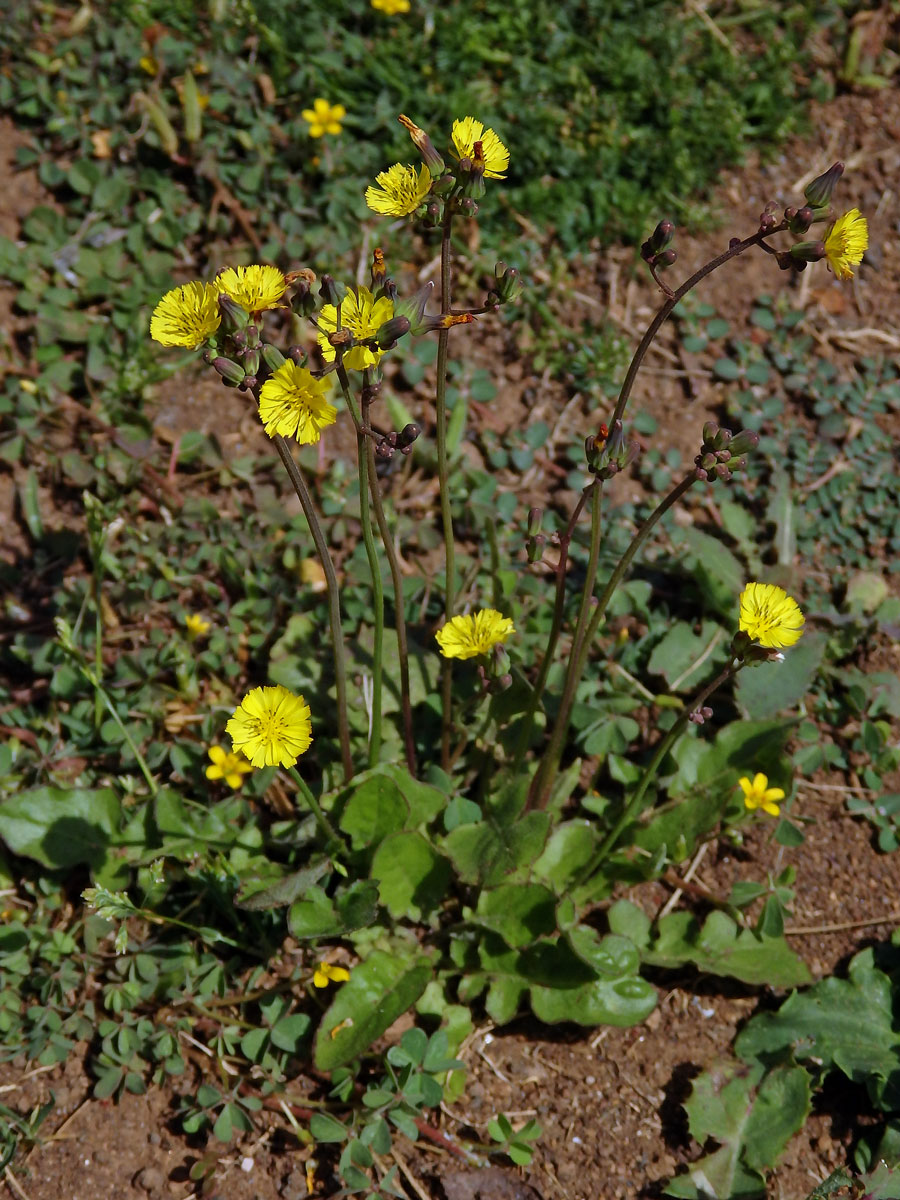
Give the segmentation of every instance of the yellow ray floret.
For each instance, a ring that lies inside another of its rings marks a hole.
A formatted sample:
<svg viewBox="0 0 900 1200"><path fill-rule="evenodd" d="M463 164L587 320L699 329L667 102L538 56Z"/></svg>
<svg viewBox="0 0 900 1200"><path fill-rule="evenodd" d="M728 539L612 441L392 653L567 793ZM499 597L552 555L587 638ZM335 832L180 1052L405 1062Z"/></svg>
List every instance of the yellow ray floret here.
<svg viewBox="0 0 900 1200"><path fill-rule="evenodd" d="M176 346L198 349L218 328L221 317L218 305L218 288L211 284L194 281L168 291L158 303L151 318L150 329L151 337L161 345L171 347Z"/></svg>
<svg viewBox="0 0 900 1200"><path fill-rule="evenodd" d="M235 752L243 753L255 768L274 766L291 767L312 743L310 710L302 695L295 695L281 685L272 687L257 687L246 695L226 725L226 732L231 736Z"/></svg>
<svg viewBox="0 0 900 1200"><path fill-rule="evenodd" d="M393 302L386 297L375 299L372 292L364 286L359 286L356 291L348 291L341 305L341 326L349 331L358 340L374 337L379 327L393 316ZM327 363L335 359L335 350L328 341L328 335L337 329L336 308L332 305L324 305L317 316L318 342ZM375 366L384 352L376 347L355 346L343 355L343 365L351 369L360 370Z"/></svg>
<svg viewBox="0 0 900 1200"><path fill-rule="evenodd" d="M762 773L756 773L752 781L747 777L739 778L739 785L744 794L744 802L747 809L752 811L757 809L761 809L768 814L774 816L780 816L777 801L784 800L785 792L780 788L768 786L768 777Z"/></svg>
<svg viewBox="0 0 900 1200"><path fill-rule="evenodd" d="M403 217L412 214L423 204L431 189L431 174L424 164L418 172L414 166L397 163L375 177L377 186L371 185L366 189L365 196L366 203L371 210L382 215Z"/></svg>
<svg viewBox="0 0 900 1200"><path fill-rule="evenodd" d="M488 653L496 645L503 643L515 631L513 621L494 609L482 609L472 614L455 616L435 634L442 656L449 658L467 659Z"/></svg>
<svg viewBox="0 0 900 1200"><path fill-rule="evenodd" d="M315 378L309 370L288 360L279 367L260 389L259 413L267 434L272 437L278 434L284 437L294 437L299 444L317 444L320 438L322 430L336 421L337 409L323 398L329 386L323 381Z"/></svg>
<svg viewBox="0 0 900 1200"><path fill-rule="evenodd" d="M857 208L853 208L837 219L825 239L825 251L827 259L837 278L844 280L853 277L853 268L860 263L868 246L868 223Z"/></svg>
<svg viewBox="0 0 900 1200"><path fill-rule="evenodd" d="M503 179L509 164L509 151L492 129L484 127L483 123L469 116L453 122L451 138L458 158L473 158L475 141L481 141L485 162L484 178Z"/></svg>
<svg viewBox="0 0 900 1200"><path fill-rule="evenodd" d="M216 284L219 291L224 293L250 313L259 313L266 310L280 307L286 287L286 281L282 272L273 266L259 265L224 269L217 277Z"/></svg>
<svg viewBox="0 0 900 1200"><path fill-rule="evenodd" d="M739 629L747 633L754 642L766 648L779 649L794 645L803 634L805 619L796 601L777 585L752 582L747 584L740 597Z"/></svg>
<svg viewBox="0 0 900 1200"><path fill-rule="evenodd" d="M341 104L332 105L322 97L314 100L312 109L302 110L302 116L309 126L309 135L314 138L322 137L326 134L335 135L340 134L342 128L341 123L346 114L346 108Z"/></svg>

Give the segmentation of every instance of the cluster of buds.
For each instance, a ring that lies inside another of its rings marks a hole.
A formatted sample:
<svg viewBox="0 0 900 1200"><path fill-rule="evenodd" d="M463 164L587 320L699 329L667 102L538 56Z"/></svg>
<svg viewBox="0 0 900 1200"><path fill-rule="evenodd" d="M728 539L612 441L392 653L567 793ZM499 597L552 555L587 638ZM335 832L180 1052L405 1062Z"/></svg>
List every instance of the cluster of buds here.
<svg viewBox="0 0 900 1200"><path fill-rule="evenodd" d="M815 223L826 220L831 212L830 204L834 189L844 170L844 163L836 162L825 172L810 182L803 191L806 203L801 206L789 206L784 209L780 221L776 214L777 205L771 200L760 215L759 234L766 235L785 230L797 237L804 237ZM786 251L776 253L776 260L781 270L804 271L809 263L823 260L826 256L826 246L823 240L798 241Z"/></svg>
<svg viewBox="0 0 900 1200"><path fill-rule="evenodd" d="M743 430L736 434L725 428L721 428L713 422L706 422L703 428L702 441L700 452L695 458L695 475L698 480L713 482L718 480L725 481L731 478L733 470L745 468L746 464L745 454L755 449L759 442L759 434L751 430Z"/></svg>
<svg viewBox="0 0 900 1200"><path fill-rule="evenodd" d="M477 673L483 694L495 695L506 691L511 685L513 681L510 671L510 657L504 645L500 643L493 646L489 653L487 666L481 663L478 664Z"/></svg>
<svg viewBox="0 0 900 1200"><path fill-rule="evenodd" d="M252 391L257 385L261 361L272 348L261 342L259 326L252 322L246 310L229 296L223 293L218 298L221 321L216 340L218 353L214 354L210 349L204 350L203 359L215 369L227 386Z"/></svg>
<svg viewBox="0 0 900 1200"><path fill-rule="evenodd" d="M672 221L665 219L660 221L651 235L641 246L641 256L654 272L662 271L675 263L677 256L675 250L668 247L675 234L675 226Z"/></svg>
<svg viewBox="0 0 900 1200"><path fill-rule="evenodd" d="M375 453L378 458L389 461L398 449L402 455L410 455L414 443L421 433L421 427L413 423L409 423L398 432L391 432L376 439Z"/></svg>
<svg viewBox="0 0 900 1200"><path fill-rule="evenodd" d="M704 705L694 710L689 714L688 719L691 723L698 725L702 725L713 716L713 710L709 705Z"/></svg>
<svg viewBox="0 0 900 1200"><path fill-rule="evenodd" d="M485 306L489 308L495 308L505 303L515 301L521 293L523 286L519 272L516 268L510 267L503 261L498 261L495 266L494 282L486 297Z"/></svg>
<svg viewBox="0 0 900 1200"><path fill-rule="evenodd" d="M601 480L607 480L633 463L640 452L640 444L634 440L626 442L622 421L615 420L611 433L605 424L600 425L598 434L588 436L584 442L588 471Z"/></svg>

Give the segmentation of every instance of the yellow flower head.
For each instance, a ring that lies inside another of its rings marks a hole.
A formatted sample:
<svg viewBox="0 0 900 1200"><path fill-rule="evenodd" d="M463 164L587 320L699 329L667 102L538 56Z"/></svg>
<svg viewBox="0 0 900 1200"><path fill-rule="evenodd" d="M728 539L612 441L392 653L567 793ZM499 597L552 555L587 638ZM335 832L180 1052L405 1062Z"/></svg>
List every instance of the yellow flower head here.
<svg viewBox="0 0 900 1200"><path fill-rule="evenodd" d="M208 753L211 763L206 769L205 773L207 778L211 780L223 779L228 786L234 789L241 788L243 781L243 776L252 771L253 767L249 762L235 753L224 749L217 745L209 747Z"/></svg>
<svg viewBox="0 0 900 1200"><path fill-rule="evenodd" d="M777 585L752 582L747 584L740 597L739 629L748 634L753 641L766 648L777 649L788 647L796 643L802 635L805 619L796 601Z"/></svg>
<svg viewBox="0 0 900 1200"><path fill-rule="evenodd" d="M345 968L322 962L320 962L315 969L312 981L314 988L326 988L330 982L344 982L350 979L350 972Z"/></svg>
<svg viewBox="0 0 900 1200"><path fill-rule="evenodd" d="M211 623L197 614L186 614L184 619L189 638L192 640L206 635L211 630Z"/></svg>
<svg viewBox="0 0 900 1200"><path fill-rule="evenodd" d="M515 631L513 621L492 608L479 610L473 614L455 616L435 634L442 657L466 659L487 653L496 645L502 643Z"/></svg>
<svg viewBox="0 0 900 1200"><path fill-rule="evenodd" d="M341 122L346 115L346 109L342 104L332 105L324 98L316 98L313 103L313 109L302 110L302 115L309 125L309 133L312 138L319 138L326 134L336 135L341 133Z"/></svg>
<svg viewBox="0 0 900 1200"><path fill-rule="evenodd" d="M785 796L783 789L775 787L769 788L767 776L762 773L756 773L752 781L747 777L739 778L739 785L744 794L744 802L747 809L752 811L757 809L761 809L771 816L779 816L779 810L777 802L783 800Z"/></svg>
<svg viewBox="0 0 900 1200"><path fill-rule="evenodd" d="M215 282L219 291L224 293L250 313L259 313L266 310L280 307L287 285L283 272L272 266L252 265L247 267L228 268L219 273Z"/></svg>
<svg viewBox="0 0 900 1200"><path fill-rule="evenodd" d="M368 288L360 285L356 291L348 291L341 305L342 328L346 328L358 340L374 337L379 327L393 316L394 307L392 301L385 296L376 300ZM334 305L324 305L317 316L319 333L317 340L327 363L335 359L335 349L328 343L328 335L337 330L336 309ZM355 346L343 355L343 363L348 369L362 370L376 365L384 352L376 347Z"/></svg>
<svg viewBox="0 0 900 1200"><path fill-rule="evenodd" d="M410 11L410 0L371 0L371 4L372 8L389 16L404 13Z"/></svg>
<svg viewBox="0 0 900 1200"><path fill-rule="evenodd" d="M194 281L166 292L158 303L151 318L150 331L152 339L164 346L178 346L197 349L218 329L221 318L218 303L218 288L211 284Z"/></svg>
<svg viewBox="0 0 900 1200"><path fill-rule="evenodd" d="M431 189L431 173L424 164L417 173L416 167L397 163L376 176L376 186L371 185L366 189L365 200L371 210L382 215L402 217L412 214L423 204Z"/></svg>
<svg viewBox="0 0 900 1200"><path fill-rule="evenodd" d="M484 177L492 179L503 179L509 164L509 151L492 129L485 129L482 123L471 116L454 121L451 134L454 149L458 158L472 158L474 153L474 143L481 140L485 163Z"/></svg>
<svg viewBox="0 0 900 1200"><path fill-rule="evenodd" d="M290 768L312 743L310 710L303 697L295 695L281 685L272 687L257 687L246 695L226 725L226 731L232 738L234 751L243 753L255 768L278 765Z"/></svg>
<svg viewBox="0 0 900 1200"><path fill-rule="evenodd" d="M315 378L307 368L299 366L291 360L286 360L261 387L259 401L259 413L267 433L271 438L276 434L286 437L294 437L299 444L315 444L319 442L322 429L335 423L337 410L323 398L329 384Z"/></svg>
<svg viewBox="0 0 900 1200"><path fill-rule="evenodd" d="M841 216L835 221L825 240L825 251L828 262L838 279L845 280L853 276L852 268L860 263L868 246L868 230L867 221L855 207Z"/></svg>

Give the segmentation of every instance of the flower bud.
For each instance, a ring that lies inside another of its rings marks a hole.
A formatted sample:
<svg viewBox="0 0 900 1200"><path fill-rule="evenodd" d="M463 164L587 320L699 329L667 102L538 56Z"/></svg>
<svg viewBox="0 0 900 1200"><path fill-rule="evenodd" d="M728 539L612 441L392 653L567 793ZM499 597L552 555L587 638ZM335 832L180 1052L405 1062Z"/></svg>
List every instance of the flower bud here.
<svg viewBox="0 0 900 1200"><path fill-rule="evenodd" d="M409 134L430 173L433 179L439 177L444 170L444 161L435 148L428 135L405 115L401 114L398 119Z"/></svg>
<svg viewBox="0 0 900 1200"><path fill-rule="evenodd" d="M258 373L260 362L260 350L256 347L246 349L243 353L243 365L247 375L254 376Z"/></svg>
<svg viewBox="0 0 900 1200"><path fill-rule="evenodd" d="M715 438L719 431L719 427L714 421L708 421L704 423L702 431L702 445L705 447L713 444Z"/></svg>
<svg viewBox="0 0 900 1200"><path fill-rule="evenodd" d="M537 536L541 532L544 509L540 507L533 507L528 511L527 524L527 534L532 537Z"/></svg>
<svg viewBox="0 0 900 1200"><path fill-rule="evenodd" d="M455 185L455 178L452 174L446 173L433 182L432 192L440 197L450 192Z"/></svg>
<svg viewBox="0 0 900 1200"><path fill-rule="evenodd" d="M278 368L284 364L285 358L278 348L265 342L261 348L262 359L271 372L276 372Z"/></svg>
<svg viewBox="0 0 900 1200"><path fill-rule="evenodd" d="M821 261L825 256L825 243L821 241L815 242L802 242L794 244L788 252L795 264Z"/></svg>
<svg viewBox="0 0 900 1200"><path fill-rule="evenodd" d="M777 219L773 213L766 212L760 215L759 232L762 235L768 234L772 230L778 225Z"/></svg>
<svg viewBox="0 0 900 1200"><path fill-rule="evenodd" d="M666 269L675 263L677 259L677 254L675 250L671 249L667 249L655 257L653 261L653 266L658 272Z"/></svg>
<svg viewBox="0 0 900 1200"><path fill-rule="evenodd" d="M665 219L660 221L654 231L641 247L641 255L648 262L666 248L672 240L675 232L675 225L671 220Z"/></svg>
<svg viewBox="0 0 900 1200"><path fill-rule="evenodd" d="M303 366L306 362L308 357L305 348L299 345L291 345L288 350L288 358L299 366Z"/></svg>
<svg viewBox="0 0 900 1200"><path fill-rule="evenodd" d="M541 561L543 554L546 538L542 533L526 538L526 554L528 563L533 563Z"/></svg>
<svg viewBox="0 0 900 1200"><path fill-rule="evenodd" d="M425 206L423 217L424 223L428 226L435 226L441 223L443 212L440 201L432 199Z"/></svg>
<svg viewBox="0 0 900 1200"><path fill-rule="evenodd" d="M383 460L388 461L394 456L395 449L387 439L382 439L375 445L375 456Z"/></svg>
<svg viewBox="0 0 900 1200"><path fill-rule="evenodd" d="M318 307L318 302L307 283L302 281L295 290L290 300L291 309L301 318L307 318L313 315Z"/></svg>
<svg viewBox="0 0 900 1200"><path fill-rule="evenodd" d="M468 217L474 217L478 211L478 206L472 198L463 195L457 202L457 209L461 215Z"/></svg>
<svg viewBox="0 0 900 1200"><path fill-rule="evenodd" d="M414 336L418 336L422 331L420 327L422 324L427 303L434 290L434 285L433 281L428 281L411 296L394 302L394 317L402 316L408 318L410 325L410 330Z"/></svg>
<svg viewBox="0 0 900 1200"><path fill-rule="evenodd" d="M421 427L413 422L405 425L398 435L398 445L401 449L410 448L421 434Z"/></svg>
<svg viewBox="0 0 900 1200"><path fill-rule="evenodd" d="M797 210L796 214L788 223L789 231L796 235L800 235L804 234L809 230L814 218L814 214L812 208L805 206Z"/></svg>
<svg viewBox="0 0 900 1200"><path fill-rule="evenodd" d="M235 331L244 329L248 324L250 319L249 314L245 309L228 295L221 292L218 297L218 304L226 331Z"/></svg>
<svg viewBox="0 0 900 1200"><path fill-rule="evenodd" d="M508 267L503 263L498 263L495 268L495 278L497 282L493 290L501 304L515 300L521 292L523 287L518 269L512 267Z"/></svg>
<svg viewBox="0 0 900 1200"><path fill-rule="evenodd" d="M343 300L347 293L347 289L345 285L336 282L332 276L326 274L321 276L320 295L325 303L337 307Z"/></svg>
<svg viewBox="0 0 900 1200"><path fill-rule="evenodd" d="M410 331L410 320L405 316L394 316L380 326L375 335L375 342L381 350L389 350L395 347L399 339Z"/></svg>
<svg viewBox="0 0 900 1200"><path fill-rule="evenodd" d="M746 429L741 431L733 437L728 447L731 453L732 457L738 457L753 450L758 446L760 438L756 431Z"/></svg>
<svg viewBox="0 0 900 1200"><path fill-rule="evenodd" d="M247 373L243 367L224 357L220 356L212 360L212 365L228 386L237 386L243 382Z"/></svg>
<svg viewBox="0 0 900 1200"><path fill-rule="evenodd" d="M838 160L827 171L810 182L804 190L804 196L808 204L815 209L829 205L831 200L834 189L844 170L844 164Z"/></svg>
<svg viewBox="0 0 900 1200"><path fill-rule="evenodd" d="M378 291L382 286L386 277L386 269L383 249L376 247L373 252L373 259L371 269L371 285L373 293Z"/></svg>

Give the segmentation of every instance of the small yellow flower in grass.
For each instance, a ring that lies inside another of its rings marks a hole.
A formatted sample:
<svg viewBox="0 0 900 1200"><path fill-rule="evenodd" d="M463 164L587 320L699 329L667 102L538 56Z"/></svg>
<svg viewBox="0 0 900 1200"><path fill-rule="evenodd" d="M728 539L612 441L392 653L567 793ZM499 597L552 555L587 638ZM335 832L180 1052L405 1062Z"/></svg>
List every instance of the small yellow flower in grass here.
<svg viewBox="0 0 900 1200"><path fill-rule="evenodd" d="M853 277L853 267L860 263L868 246L868 231L867 220L855 207L838 218L825 238L825 253L828 261L837 278L844 281Z"/></svg>
<svg viewBox="0 0 900 1200"><path fill-rule="evenodd" d="M402 217L414 213L423 203L430 192L432 179L428 169L424 164L418 172L414 166L397 163L376 176L376 185L370 185L365 192L366 204L371 210L382 215Z"/></svg>
<svg viewBox="0 0 900 1200"><path fill-rule="evenodd" d="M151 338L166 347L178 346L197 349L218 329L221 319L218 304L218 288L211 284L194 281L166 293L158 303L151 318L150 329Z"/></svg>
<svg viewBox="0 0 900 1200"><path fill-rule="evenodd" d="M392 317L394 312L393 302L385 296L375 300L372 292L364 286L359 286L356 291L348 291L341 305L341 324L358 340L374 337L379 327ZM319 332L317 340L326 361L331 362L335 357L335 351L328 341L328 334L335 332L337 328L336 309L334 305L324 305L318 314L317 319ZM356 346L343 355L343 365L350 369L361 370L376 365L384 352L376 347Z"/></svg>
<svg viewBox="0 0 900 1200"><path fill-rule="evenodd" d="M309 125L309 133L312 138L319 138L326 134L336 135L341 133L341 122L346 115L346 109L342 104L332 105L324 98L316 98L313 103L313 108L301 111L303 118Z"/></svg>
<svg viewBox="0 0 900 1200"><path fill-rule="evenodd" d="M509 164L509 151L492 129L485 129L484 124L471 116L453 122L451 138L458 158L473 158L475 141L481 141L485 162L484 177L491 179L503 179Z"/></svg>
<svg viewBox="0 0 900 1200"><path fill-rule="evenodd" d="M753 582L747 584L740 597L739 629L748 634L751 639L763 647L776 650L794 645L802 635L805 619L796 601L777 585Z"/></svg>
<svg viewBox="0 0 900 1200"><path fill-rule="evenodd" d="M209 633L212 626L210 622L206 620L198 614L186 614L184 619L189 637L192 641Z"/></svg>
<svg viewBox="0 0 900 1200"><path fill-rule="evenodd" d="M291 360L286 360L263 385L260 391L259 412L266 432L271 438L278 434L285 437L294 437L299 444L315 444L319 442L322 429L335 423L337 409L325 400L324 395L329 386L325 381L316 379L307 368L299 366Z"/></svg>
<svg viewBox="0 0 900 1200"><path fill-rule="evenodd" d="M208 753L211 763L206 769L205 773L207 778L211 780L223 779L228 786L234 789L241 788L243 781L243 776L253 770L252 764L234 752L228 751L217 745L209 747Z"/></svg>
<svg viewBox="0 0 900 1200"><path fill-rule="evenodd" d="M322 962L320 962L315 969L312 981L314 988L326 988L330 982L344 982L350 979L350 972L345 968Z"/></svg>
<svg viewBox="0 0 900 1200"><path fill-rule="evenodd" d="M290 768L312 743L310 710L303 697L292 693L281 685L272 687L257 687L247 694L226 725L226 731L232 738L234 751L243 753L255 768L279 765Z"/></svg>
<svg viewBox="0 0 900 1200"><path fill-rule="evenodd" d="M482 609L473 614L455 616L435 634L443 657L465 659L488 653L494 646L502 643L515 631L513 621L494 609Z"/></svg>
<svg viewBox="0 0 900 1200"><path fill-rule="evenodd" d="M256 313L280 307L287 286L285 278L281 271L274 267L262 265L253 265L245 267L228 268L219 273L215 281L218 291L223 292L249 312Z"/></svg>
<svg viewBox="0 0 900 1200"><path fill-rule="evenodd" d="M390 16L408 12L410 11L410 0L371 0L371 7L376 10Z"/></svg>
<svg viewBox="0 0 900 1200"><path fill-rule="evenodd" d="M756 773L752 781L747 777L739 778L739 785L744 794L744 802L747 809L752 811L757 809L761 809L768 814L776 817L780 815L777 802L783 800L785 796L783 789L775 787L768 787L768 777L762 773Z"/></svg>

